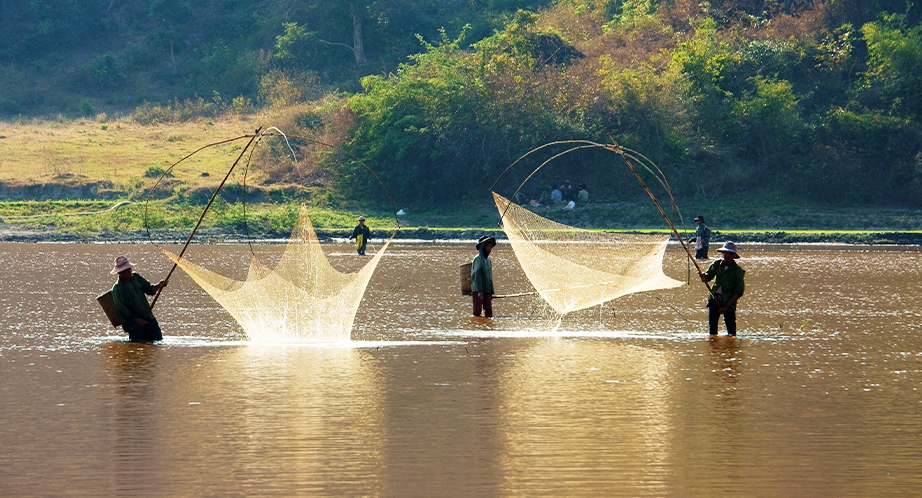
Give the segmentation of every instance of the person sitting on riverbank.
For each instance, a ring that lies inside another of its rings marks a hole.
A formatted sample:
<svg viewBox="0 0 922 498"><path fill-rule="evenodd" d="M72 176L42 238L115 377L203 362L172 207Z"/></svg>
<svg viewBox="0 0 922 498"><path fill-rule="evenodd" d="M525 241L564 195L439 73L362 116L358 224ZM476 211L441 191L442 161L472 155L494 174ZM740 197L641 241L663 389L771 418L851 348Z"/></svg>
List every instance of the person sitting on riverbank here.
<svg viewBox="0 0 922 498"><path fill-rule="evenodd" d="M703 282L715 281L711 288L707 306L708 310L709 334L713 336L717 334L718 323L720 315L724 315L724 319L729 336L735 336L737 331L736 322L736 303L742 296L745 290L744 279L745 270L735 263L739 257L735 243L731 242L726 242L723 247L717 250L722 255L722 259L717 259L703 272L698 275Z"/></svg>
<svg viewBox="0 0 922 498"><path fill-rule="evenodd" d="M471 283L473 312L473 316L481 316L482 311L485 317L489 318L493 316L492 303L492 299L494 292L492 276L492 263L489 259L489 255L496 244L496 238L488 236L482 236L478 241L476 248L479 254L473 258L471 270Z"/></svg>
<svg viewBox="0 0 922 498"><path fill-rule="evenodd" d="M125 256L118 256L115 261L114 267L110 274L118 275L118 280L113 286L111 291L116 311L122 321L122 329L129 334L129 340L135 342L148 342L162 340L162 332L145 295L154 295L169 284L167 280L163 280L152 286L142 275L133 272L133 266Z"/></svg>
<svg viewBox="0 0 922 498"><path fill-rule="evenodd" d="M587 205L589 202L589 194L584 184L580 183L578 188L579 188L577 195L577 204L581 207Z"/></svg>

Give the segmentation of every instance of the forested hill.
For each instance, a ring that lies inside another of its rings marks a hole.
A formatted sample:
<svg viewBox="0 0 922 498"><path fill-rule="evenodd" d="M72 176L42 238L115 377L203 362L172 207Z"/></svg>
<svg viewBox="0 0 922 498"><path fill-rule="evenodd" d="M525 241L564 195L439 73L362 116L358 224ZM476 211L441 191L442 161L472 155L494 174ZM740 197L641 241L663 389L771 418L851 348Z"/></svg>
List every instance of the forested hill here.
<svg viewBox="0 0 922 498"><path fill-rule="evenodd" d="M240 95L259 104L261 81L280 69L303 85L322 89L360 90L359 78L369 74L387 74L423 48L416 35L437 41L443 28L453 37L469 24L468 39L480 39L500 30L518 8L535 9L548 5L550 0L239 0L30 0L0 2L0 111L5 115L74 115L88 112L87 103L97 111L130 110L145 102L157 103L177 98L181 101L199 95L211 102L216 95L229 100Z"/></svg>
<svg viewBox="0 0 922 498"><path fill-rule="evenodd" d="M641 0L472 0L194 1L51 0L0 3L0 112L4 117L120 114L145 124L276 110L287 130L337 143L374 167L400 202L422 205L448 204L484 192L503 169L522 154L543 143L563 139L615 140L650 157L663 168L679 196L762 202L805 200L838 204L922 205L922 32L919 6L912 2L848 0L829 2L734 0L708 2ZM261 157L272 181L319 181L347 199L381 195L376 183L350 157L333 154L302 155L302 164L285 171L280 150ZM587 182L595 200L621 200L638 195L637 188L605 166L610 158L589 152L570 154L554 162L531 182L525 193L535 197L546 183ZM501 188L512 190L530 169L524 166Z"/></svg>

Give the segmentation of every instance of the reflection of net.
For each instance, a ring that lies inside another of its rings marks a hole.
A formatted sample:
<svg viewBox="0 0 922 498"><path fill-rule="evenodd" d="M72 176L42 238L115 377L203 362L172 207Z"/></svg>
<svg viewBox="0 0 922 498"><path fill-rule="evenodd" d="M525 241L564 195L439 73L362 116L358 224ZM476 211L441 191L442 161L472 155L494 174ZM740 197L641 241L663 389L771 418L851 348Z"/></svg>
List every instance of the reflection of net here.
<svg viewBox="0 0 922 498"><path fill-rule="evenodd" d="M284 253L275 268L270 269L253 255L246 281L239 281L220 275L162 249L173 260L236 319L251 340L260 342L336 342L349 340L354 318L367 285L388 244L387 242L362 269L355 273L341 273L330 265L321 247L305 207L301 206L299 218Z"/></svg>
<svg viewBox="0 0 922 498"><path fill-rule="evenodd" d="M534 287L556 312L562 315L574 311L594 306L630 293L679 287L684 283L668 277L662 272L662 261L669 235L592 232L557 223L537 215L515 204L509 206L509 200L493 192L495 202L500 213L506 212L502 219L504 230L524 272Z"/></svg>

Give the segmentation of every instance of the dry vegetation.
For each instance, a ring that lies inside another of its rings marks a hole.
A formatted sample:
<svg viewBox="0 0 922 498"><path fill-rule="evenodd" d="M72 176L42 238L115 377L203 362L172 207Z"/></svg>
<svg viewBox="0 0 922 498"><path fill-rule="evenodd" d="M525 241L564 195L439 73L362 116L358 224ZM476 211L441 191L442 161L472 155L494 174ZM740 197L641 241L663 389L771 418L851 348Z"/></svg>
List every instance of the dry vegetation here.
<svg viewBox="0 0 922 498"><path fill-rule="evenodd" d="M0 122L0 183L6 190L39 185L57 185L75 187L90 184L104 184L111 190L128 194L140 188L148 188L172 164L202 146L252 133L257 127L276 126L285 133L312 137L311 131L299 126L298 117L310 113L315 104L302 104L245 116L229 114L213 119L198 119L165 123L140 124L129 118L111 120L102 115L94 119ZM185 186L190 191L213 187L221 180L245 143L244 139L201 151L174 168L168 182L171 187ZM249 171L248 184L270 183L274 184L304 181L323 183L313 168L316 162L310 147L299 151L299 161L293 165L290 156L277 153L288 149L271 145L257 156L257 166ZM323 120L330 122L311 138L339 144L344 139L346 122L335 128L328 125L338 123L334 115L340 111L335 101L328 100L318 103Z"/></svg>

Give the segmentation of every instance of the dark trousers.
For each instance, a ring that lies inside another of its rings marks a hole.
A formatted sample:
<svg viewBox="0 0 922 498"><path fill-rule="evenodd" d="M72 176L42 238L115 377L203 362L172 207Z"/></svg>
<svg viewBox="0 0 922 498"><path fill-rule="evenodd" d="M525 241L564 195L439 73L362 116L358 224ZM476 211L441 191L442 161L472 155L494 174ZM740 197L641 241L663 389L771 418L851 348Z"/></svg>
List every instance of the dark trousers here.
<svg viewBox="0 0 922 498"><path fill-rule="evenodd" d="M153 320L149 320L146 326L135 328L129 331L129 340L133 342L151 342L163 339L161 330L158 323Z"/></svg>
<svg viewBox="0 0 922 498"><path fill-rule="evenodd" d="M481 316L481 311L483 311L485 317L493 317L492 302L493 294L489 293L481 293L476 292L472 293L473 307L473 316Z"/></svg>
<svg viewBox="0 0 922 498"><path fill-rule="evenodd" d="M363 243L360 248L357 249L357 254L360 255L365 255L366 248L367 244L367 242L363 242Z"/></svg>
<svg viewBox="0 0 922 498"><path fill-rule="evenodd" d="M709 333L716 336L720 315L718 312L719 306L717 303L712 301L708 303L708 307L709 313L708 317L709 327ZM724 314L724 319L726 327L727 327L728 335L735 336L737 331L736 322L736 311L735 306Z"/></svg>
<svg viewBox="0 0 922 498"><path fill-rule="evenodd" d="M695 256L696 259L708 259L708 247L706 246L700 249L696 249Z"/></svg>

